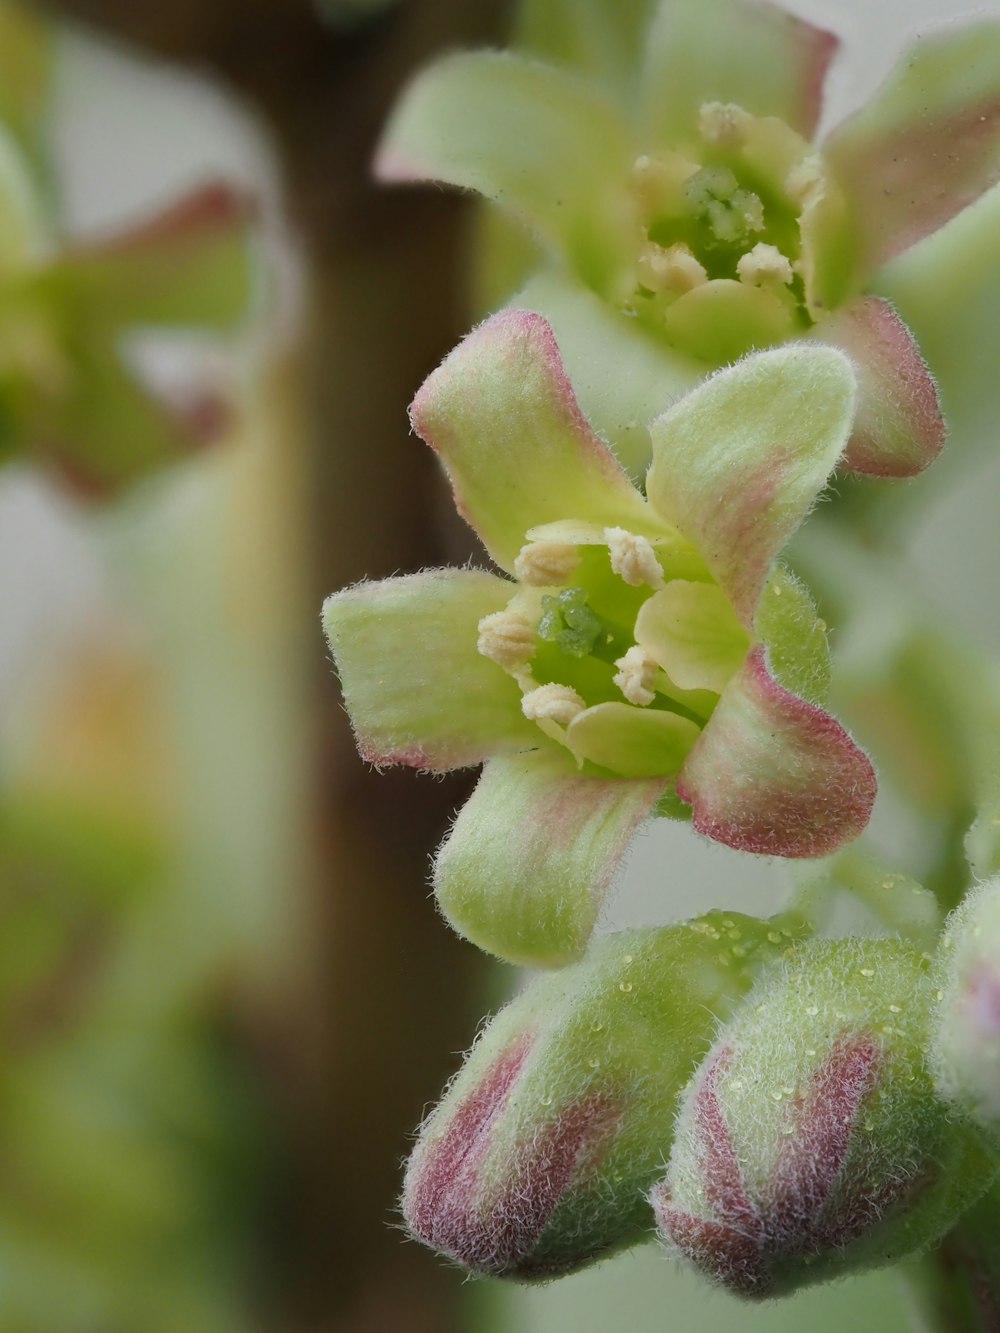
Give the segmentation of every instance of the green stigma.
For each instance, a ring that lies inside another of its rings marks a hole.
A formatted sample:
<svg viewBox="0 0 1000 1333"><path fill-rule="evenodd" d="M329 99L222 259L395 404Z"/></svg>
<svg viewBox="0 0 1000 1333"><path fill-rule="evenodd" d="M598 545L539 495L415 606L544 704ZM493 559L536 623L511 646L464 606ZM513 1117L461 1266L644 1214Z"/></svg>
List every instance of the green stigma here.
<svg viewBox="0 0 1000 1333"><path fill-rule="evenodd" d="M587 657L599 643L604 644L610 642L612 635L599 616L589 607L587 590L581 587L568 587L555 596L547 595L542 598L543 613L538 625L538 635L542 640L552 643L567 655L577 658Z"/></svg>

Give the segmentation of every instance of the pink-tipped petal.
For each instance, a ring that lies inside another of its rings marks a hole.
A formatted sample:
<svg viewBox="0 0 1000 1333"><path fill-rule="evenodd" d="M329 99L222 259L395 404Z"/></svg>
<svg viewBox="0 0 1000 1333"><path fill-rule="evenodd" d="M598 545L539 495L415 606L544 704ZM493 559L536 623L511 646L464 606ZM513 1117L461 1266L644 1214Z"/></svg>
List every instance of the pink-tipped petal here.
<svg viewBox="0 0 1000 1333"><path fill-rule="evenodd" d="M498 565L510 572L529 528L570 517L638 531L656 531L656 520L604 442L594 433L580 411L549 324L540 316L525 310L507 310L486 321L465 338L426 381L411 406L412 427L441 457L453 486L458 507Z"/></svg>
<svg viewBox="0 0 1000 1333"><path fill-rule="evenodd" d="M705 835L738 850L785 857L827 856L859 835L868 823L876 792L876 778L870 762L834 717L786 690L771 676L763 646L757 646L721 697L716 710L685 763L677 783L678 795L693 807L693 825Z"/></svg>
<svg viewBox="0 0 1000 1333"><path fill-rule="evenodd" d="M806 137L812 136L819 115L826 72L839 43L836 37L770 4L743 0L699 0L698 4L661 3L647 42L647 65L643 75L648 128L664 143L689 142L697 129L699 107L708 102L735 103L757 116L777 116Z"/></svg>
<svg viewBox="0 0 1000 1333"><path fill-rule="evenodd" d="M812 507L849 439L855 399L855 376L847 357L831 348L792 344L748 357L734 367L716 373L651 425L654 460L646 481L649 503L696 546L713 576L728 597L741 623L749 630L773 561Z"/></svg>
<svg viewBox="0 0 1000 1333"><path fill-rule="evenodd" d="M873 100L834 132L824 148L827 164L851 204L862 272L867 273L937 229L1000 180L1000 22L983 22L959 27L919 39L903 57Z"/></svg>
<svg viewBox="0 0 1000 1333"><path fill-rule="evenodd" d="M852 359L858 376L858 403L852 435L842 462L854 472L884 478L905 478L915 476L936 459L947 435L936 384L910 331L888 300L864 295L818 324L816 339L845 351Z"/></svg>
<svg viewBox="0 0 1000 1333"><path fill-rule="evenodd" d="M522 716L518 685L503 671L476 650L478 620L505 607L514 589L510 583L482 571L445 569L351 587L330 597L324 605L323 620L361 756L375 765L396 764L438 772L478 764L491 754L517 750L538 742L538 730Z"/></svg>

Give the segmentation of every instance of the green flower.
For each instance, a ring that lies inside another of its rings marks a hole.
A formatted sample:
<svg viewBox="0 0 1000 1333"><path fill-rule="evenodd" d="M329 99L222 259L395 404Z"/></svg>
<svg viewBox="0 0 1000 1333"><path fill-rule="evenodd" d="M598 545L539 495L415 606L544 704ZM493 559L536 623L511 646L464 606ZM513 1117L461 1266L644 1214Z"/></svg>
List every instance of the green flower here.
<svg viewBox="0 0 1000 1333"><path fill-rule="evenodd" d="M774 7L741 0L663 0L636 17L635 6L615 7L615 20L585 2L564 23L566 41L539 41L564 61L584 64L588 74L518 55L483 52L449 55L420 74L405 94L385 134L376 167L385 180L434 179L478 191L526 226L548 255L548 272L536 277L515 300L548 316L562 341L575 379L581 367L596 385L582 398L596 425L627 460L639 460L648 446L633 408L663 376L682 385L752 348L808 336L843 347L861 366L859 408L845 466L877 476L912 476L935 457L945 438L936 389L910 333L888 302L867 290L878 269L972 203L1000 177L1000 23L983 22L918 40L870 103L817 145L813 142L827 67L838 45L835 37ZM628 358L637 364L626 386L609 383L600 362ZM636 37L629 79L613 64L624 35ZM585 41L601 25L601 43Z"/></svg>
<svg viewBox="0 0 1000 1333"><path fill-rule="evenodd" d="M507 578L476 570L442 570L357 586L329 598L323 616L362 756L439 772L488 760L479 785L441 849L434 874L439 903L452 925L480 945L514 961L561 964L582 951L624 849L648 814L692 811L697 830L740 850L791 857L823 856L856 836L867 823L876 789L869 760L821 706L828 678L825 636L807 594L774 560L822 491L849 437L855 381L846 357L831 348L798 345L759 354L711 378L651 424L654 458L641 495L580 413L549 325L531 312L508 311L479 326L430 376L411 407L414 429L441 455L459 507Z"/></svg>
<svg viewBox="0 0 1000 1333"><path fill-rule="evenodd" d="M70 244L59 236L38 191L29 162L15 139L0 126L0 462L23 454L53 466L83 491L99 493L196 448L223 426L228 411L219 394L203 394L182 407L169 407L139 381L124 357L128 335L140 329L190 329L220 333L232 331L248 316L255 284L252 246L253 203L242 193L221 183L204 184L139 224L97 241Z"/></svg>

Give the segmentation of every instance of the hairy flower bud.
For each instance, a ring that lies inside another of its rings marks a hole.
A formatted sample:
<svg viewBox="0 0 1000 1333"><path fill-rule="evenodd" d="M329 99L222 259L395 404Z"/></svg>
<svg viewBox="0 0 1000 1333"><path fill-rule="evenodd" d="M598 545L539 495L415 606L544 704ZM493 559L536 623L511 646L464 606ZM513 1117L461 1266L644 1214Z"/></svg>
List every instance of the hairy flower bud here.
<svg viewBox="0 0 1000 1333"><path fill-rule="evenodd" d="M932 1048L932 1062L939 1089L991 1131L1000 1136L1000 879L993 879L976 888L950 918L935 963L938 1005Z"/></svg>
<svg viewBox="0 0 1000 1333"><path fill-rule="evenodd" d="M663 1239L671 1251L692 1261L704 1275L747 1297L773 1296L833 1276L893 1262L938 1239L987 1186L997 1167L981 1135L969 1124L956 1121L935 1091L923 1062L934 997L926 959L916 948L898 941L869 939L810 942L762 982L705 1060L683 1098L668 1174L651 1195Z"/></svg>
<svg viewBox="0 0 1000 1333"><path fill-rule="evenodd" d="M476 1274L529 1280L563 1274L611 1251L634 1243L652 1230L645 1193L660 1171L678 1092L710 1041L714 1014L727 1013L749 986L754 965L789 947L792 932L742 916L715 913L684 925L625 932L597 943L582 962L534 983L494 1019L479 1039L443 1099L422 1127L407 1170L402 1206L407 1227L414 1236Z"/></svg>

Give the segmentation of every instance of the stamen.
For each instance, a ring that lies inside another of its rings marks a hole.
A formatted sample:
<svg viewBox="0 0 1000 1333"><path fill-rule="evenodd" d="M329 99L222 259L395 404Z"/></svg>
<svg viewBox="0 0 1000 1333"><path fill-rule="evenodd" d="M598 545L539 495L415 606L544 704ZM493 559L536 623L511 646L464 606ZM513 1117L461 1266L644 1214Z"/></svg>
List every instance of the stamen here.
<svg viewBox="0 0 1000 1333"><path fill-rule="evenodd" d="M639 278L643 286L654 292L671 292L680 295L704 284L708 279L706 270L693 254L687 245L680 241L666 249L652 241L647 241L640 252L638 263Z"/></svg>
<svg viewBox="0 0 1000 1333"><path fill-rule="evenodd" d="M812 152L802 159L789 173L785 182L785 193L801 210L805 210L820 199L825 189L825 181L820 155Z"/></svg>
<svg viewBox="0 0 1000 1333"><path fill-rule="evenodd" d="M738 148L743 146L746 141L746 130L752 118L743 108L736 104L713 101L702 105L699 112L699 133L706 142L721 148Z"/></svg>
<svg viewBox="0 0 1000 1333"><path fill-rule="evenodd" d="M569 544L542 541L529 543L522 547L514 563L514 575L523 583L533 586L558 586L564 584L579 563L580 555L577 547Z"/></svg>
<svg viewBox="0 0 1000 1333"><path fill-rule="evenodd" d="M619 527L604 528L604 537L608 544L611 568L627 585L635 587L647 585L655 589L663 588L665 582L662 569L648 539Z"/></svg>
<svg viewBox="0 0 1000 1333"><path fill-rule="evenodd" d="M484 616L478 623L478 634L477 649L480 654L490 659L505 669L512 669L529 661L535 653L536 637L534 627L521 615L508 609Z"/></svg>
<svg viewBox="0 0 1000 1333"><path fill-rule="evenodd" d="M629 702L641 707L648 706L655 698L653 684L658 667L657 663L649 657L641 646L635 645L614 663L620 669L613 678L614 683Z"/></svg>
<svg viewBox="0 0 1000 1333"><path fill-rule="evenodd" d="M793 272L791 264L787 257L773 245L761 242L741 257L737 263L737 273L741 282L749 286L760 287L769 286L774 287L790 285L793 280Z"/></svg>
<svg viewBox="0 0 1000 1333"><path fill-rule="evenodd" d="M524 716L531 721L552 721L561 726L567 726L587 707L584 701L572 688L555 683L548 683L530 691L522 697L521 705Z"/></svg>

